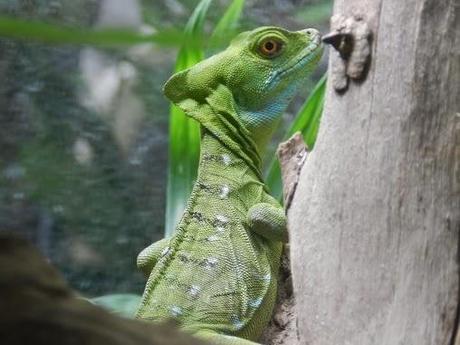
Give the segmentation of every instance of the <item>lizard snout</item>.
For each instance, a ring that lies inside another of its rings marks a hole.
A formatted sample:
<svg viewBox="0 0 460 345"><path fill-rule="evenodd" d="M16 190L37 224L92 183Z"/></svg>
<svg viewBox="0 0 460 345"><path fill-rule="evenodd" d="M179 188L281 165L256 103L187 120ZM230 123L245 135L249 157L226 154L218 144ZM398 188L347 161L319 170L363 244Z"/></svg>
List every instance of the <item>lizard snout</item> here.
<svg viewBox="0 0 460 345"><path fill-rule="evenodd" d="M314 43L319 44L321 40L321 36L318 30L317 30L313 28L308 28L306 29L298 31L308 36Z"/></svg>

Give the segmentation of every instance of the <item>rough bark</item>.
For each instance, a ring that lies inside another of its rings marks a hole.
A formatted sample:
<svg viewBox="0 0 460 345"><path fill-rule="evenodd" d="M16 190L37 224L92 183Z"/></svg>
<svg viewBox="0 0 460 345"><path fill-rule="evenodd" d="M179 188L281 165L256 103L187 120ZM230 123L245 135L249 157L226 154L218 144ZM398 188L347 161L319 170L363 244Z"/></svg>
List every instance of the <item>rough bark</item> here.
<svg viewBox="0 0 460 345"><path fill-rule="evenodd" d="M325 110L315 149L307 158L289 214L294 290L297 306L300 343L309 345L332 344L437 344L454 344L459 304L459 255L460 205L459 195L460 133L460 8L457 0L390 0L384 1L336 0L334 12L346 15L359 14L364 16L373 32L372 59L368 76L362 83L351 83L345 95L339 95L328 85ZM337 62L331 57L330 66Z"/></svg>

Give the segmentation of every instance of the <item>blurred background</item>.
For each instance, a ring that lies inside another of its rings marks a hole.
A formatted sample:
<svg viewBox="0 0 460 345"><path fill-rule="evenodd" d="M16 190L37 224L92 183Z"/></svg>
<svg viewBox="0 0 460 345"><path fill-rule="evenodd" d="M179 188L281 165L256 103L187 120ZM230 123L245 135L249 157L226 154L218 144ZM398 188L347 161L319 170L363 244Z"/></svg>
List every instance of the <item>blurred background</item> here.
<svg viewBox="0 0 460 345"><path fill-rule="evenodd" d="M56 45L24 40L7 39L0 37L0 231L11 231L29 239L57 266L74 288L89 297L117 293L141 293L145 282L135 265L136 255L146 246L164 236L167 176L169 104L161 92L162 84L173 73L178 47L144 43L115 48L97 48L85 45L61 44ZM113 28L131 29L147 33L168 29L183 30L199 0L72 0L0 0L0 15L34 21L39 21L63 27L88 29ZM332 9L332 0L247 0L237 30L242 31L263 25L277 25L296 30L312 26L326 32ZM326 70L326 60L324 56L320 68L312 75L309 83L289 108L272 146L276 144L313 87ZM210 32L231 1L213 0L204 24L204 32ZM270 152L267 161L273 159Z"/></svg>

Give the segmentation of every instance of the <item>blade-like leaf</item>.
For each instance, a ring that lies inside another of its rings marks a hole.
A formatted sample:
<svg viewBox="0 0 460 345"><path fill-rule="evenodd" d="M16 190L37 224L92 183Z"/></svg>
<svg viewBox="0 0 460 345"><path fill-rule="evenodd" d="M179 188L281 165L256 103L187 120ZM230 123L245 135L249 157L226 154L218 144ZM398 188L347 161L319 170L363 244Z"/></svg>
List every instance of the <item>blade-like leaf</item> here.
<svg viewBox="0 0 460 345"><path fill-rule="evenodd" d="M169 167L166 214L166 237L171 235L182 214L196 178L199 157L200 139L199 125L187 117L178 107L171 106ZM189 68L203 59L204 53L201 47L195 43L202 40L204 18L211 2L204 0L199 3L187 24L185 31L185 42L178 55L175 72ZM234 36L236 24L241 14L244 4L244 0L233 0L213 32L211 41L217 42L219 40L226 42Z"/></svg>
<svg viewBox="0 0 460 345"><path fill-rule="evenodd" d="M68 27L36 21L32 21L6 17L0 17L0 37L33 41L51 44L64 44L87 45L100 46L107 47L125 45L132 45L144 43L154 43L165 46L180 46L184 41L184 37L183 33L171 30L149 34L145 34L132 30L109 29L99 30L91 30ZM194 44L199 45L199 41Z"/></svg>
<svg viewBox="0 0 460 345"><path fill-rule="evenodd" d="M215 28L211 36L209 46L210 48L220 47L227 44L230 39L234 36L237 31L237 25L243 9L246 0L234 0L227 9L223 16L218 23Z"/></svg>
<svg viewBox="0 0 460 345"><path fill-rule="evenodd" d="M186 116L179 108L173 105L170 112L169 147L168 179L166 207L165 232L166 237L171 236L185 208L186 202L191 192L197 171L199 157L200 137L199 125L194 121ZM185 37L185 41L178 54L175 70L177 72L189 68L203 59L204 53L201 47L195 43L203 36L203 26L205 17L210 4L212 0L202 0L195 9L186 26L184 31Z"/></svg>
<svg viewBox="0 0 460 345"><path fill-rule="evenodd" d="M310 150L313 148L316 138L323 109L326 83L326 74L319 81L297 115L295 120L287 132L283 140L286 140L292 136L295 132L300 131L302 134L307 146ZM274 197L281 201L282 201L282 186L280 166L278 161L275 157L271 163L266 176L266 183Z"/></svg>

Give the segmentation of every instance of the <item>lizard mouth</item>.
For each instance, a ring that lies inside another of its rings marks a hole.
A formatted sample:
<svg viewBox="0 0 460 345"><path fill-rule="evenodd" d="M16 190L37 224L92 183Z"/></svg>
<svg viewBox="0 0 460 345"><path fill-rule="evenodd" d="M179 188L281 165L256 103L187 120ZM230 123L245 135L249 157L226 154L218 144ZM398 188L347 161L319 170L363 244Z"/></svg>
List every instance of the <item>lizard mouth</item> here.
<svg viewBox="0 0 460 345"><path fill-rule="evenodd" d="M287 63L283 68L272 73L266 81L266 86L272 85L279 80L287 75L291 74L296 71L301 71L306 74L312 70L316 65L321 58L323 51L323 46L321 40L321 36L319 32L315 32L309 44L294 58Z"/></svg>

